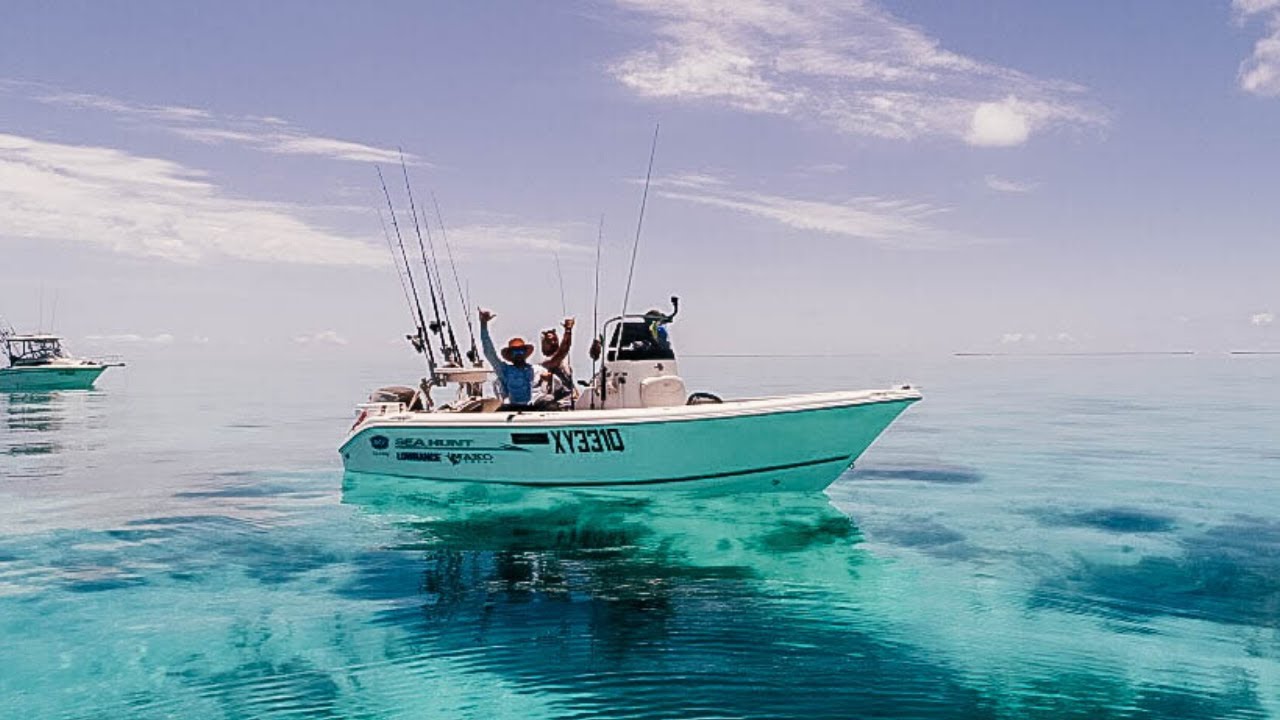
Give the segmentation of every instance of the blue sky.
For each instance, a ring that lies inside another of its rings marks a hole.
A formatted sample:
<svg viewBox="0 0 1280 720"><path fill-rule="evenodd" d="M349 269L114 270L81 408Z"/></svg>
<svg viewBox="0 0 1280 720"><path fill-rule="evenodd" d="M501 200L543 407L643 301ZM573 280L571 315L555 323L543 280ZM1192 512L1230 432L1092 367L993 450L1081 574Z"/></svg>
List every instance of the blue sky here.
<svg viewBox="0 0 1280 720"><path fill-rule="evenodd" d="M614 3L236 3L19 3L0 24L0 314L22 328L37 325L42 287L46 316L57 296L57 328L91 347L158 345L268 346L299 353L337 348L390 352L407 318L373 208L381 201L372 164L381 162L403 207L395 148L408 152L420 204L435 191L474 302L497 310L502 333L531 335L561 312L554 256L563 262L571 313L589 318L596 224L605 216L604 312L619 307L650 135L662 123L654 180L636 278L635 307L685 299L677 339L690 352L1056 352L1120 350L1279 348L1280 205L1271 200L1280 177L1280 0L1164 3L961 3L624 0Z"/></svg>

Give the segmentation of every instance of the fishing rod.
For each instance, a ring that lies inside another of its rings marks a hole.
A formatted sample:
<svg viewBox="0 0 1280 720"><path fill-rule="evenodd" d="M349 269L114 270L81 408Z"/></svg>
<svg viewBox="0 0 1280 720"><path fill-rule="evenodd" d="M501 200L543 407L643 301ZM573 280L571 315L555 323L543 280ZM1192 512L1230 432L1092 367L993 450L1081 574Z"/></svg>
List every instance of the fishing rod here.
<svg viewBox="0 0 1280 720"><path fill-rule="evenodd" d="M427 337L426 322L413 274L407 255L392 202L382 173L379 166L374 165L389 208L390 215L412 293L418 321L417 334L418 341L415 345L417 350L425 355L432 382L435 382L435 356Z"/></svg>
<svg viewBox="0 0 1280 720"><path fill-rule="evenodd" d="M559 282L560 296L562 308L562 317L568 317L566 300L565 295L565 288L563 275L558 251L553 253L557 275Z"/></svg>
<svg viewBox="0 0 1280 720"><path fill-rule="evenodd" d="M592 332L593 344L600 336L599 323L598 319L600 279L600 266L604 219L603 212L600 218L597 241L595 268L592 325ZM598 357L592 359L592 370L591 377L596 377ZM596 394L592 393L591 409L595 409Z"/></svg>
<svg viewBox="0 0 1280 720"><path fill-rule="evenodd" d="M426 230L428 247L430 252L432 266L440 296L440 301L446 321L446 327L455 362L461 366L461 354L453 328L453 325L447 302L447 295L444 277L439 268L438 257L426 212L424 208L423 219L423 225ZM434 203L434 192L432 196ZM437 204L437 214L439 213Z"/></svg>
<svg viewBox="0 0 1280 720"><path fill-rule="evenodd" d="M652 141L642 198L631 256L628 275L622 308L620 324L617 335L617 341L614 348L615 358L621 346L623 334L622 330L625 325L625 320L632 284L647 201L647 197L651 182L651 178L660 125L656 123ZM601 389L602 397L605 393L606 385L602 376Z"/></svg>
<svg viewBox="0 0 1280 720"><path fill-rule="evenodd" d="M454 358L449 347L445 343L444 335L442 331L446 323L442 321L439 301L437 297L436 284L432 277L432 273L423 239L405 162L401 150L400 157L407 193L409 200L416 234L422 258L424 272L427 278L435 320L434 324L430 328L432 332L440 336L442 354L446 363L454 362ZM445 317L447 321L447 312Z"/></svg>
<svg viewBox="0 0 1280 720"><path fill-rule="evenodd" d="M446 227L441 214L440 207L435 192L431 190L431 197L437 216L437 221L441 231L455 283L464 312L470 340L470 348L468 352L468 358L475 364L479 364L479 353L477 349L476 340L473 324L469 290L464 294L449 240L448 240Z"/></svg>
<svg viewBox="0 0 1280 720"><path fill-rule="evenodd" d="M452 360L456 365L461 365L461 353L453 329L452 321L448 306L444 277L440 270L433 236L425 208L422 217L422 224L426 231L427 240L430 256L431 272L434 273L435 287L439 294L439 301L444 317L444 327L448 332L449 347L452 355ZM410 196L411 206L413 203L412 192L409 186L407 168L401 151L401 159L402 169L405 173L406 187ZM441 333L441 344L444 345L444 335ZM427 260L424 253L424 266ZM421 235L419 241L421 245Z"/></svg>
<svg viewBox="0 0 1280 720"><path fill-rule="evenodd" d="M403 295L406 301L406 305L411 317L411 322L417 322L413 315L413 303L410 298L408 288L405 282L404 276L401 270L399 261L396 257L395 250L386 226L385 220L381 214L380 210L375 206L373 208L379 220L381 228L395 267L397 278L402 290Z"/></svg>

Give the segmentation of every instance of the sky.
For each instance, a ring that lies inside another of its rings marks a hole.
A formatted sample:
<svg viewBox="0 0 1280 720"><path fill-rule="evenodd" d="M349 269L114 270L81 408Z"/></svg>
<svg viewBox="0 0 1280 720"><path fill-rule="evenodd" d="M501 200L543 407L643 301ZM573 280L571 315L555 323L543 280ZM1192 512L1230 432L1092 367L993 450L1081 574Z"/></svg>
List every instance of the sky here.
<svg viewBox="0 0 1280 720"><path fill-rule="evenodd" d="M600 316L620 312L654 127L658 140L629 308L641 310L683 299L673 336L684 353L1020 353L1280 349L1280 30L1280 0L1074 3L724 0L620 0L552 3L71 2L10 4L0 25L0 315L21 330L53 328L80 350L134 352L181 346L207 352L406 354L410 317L379 220L390 221L375 167L384 173L409 248L416 246L400 164L401 150L432 241L454 253L460 282L445 269L446 298L461 333L463 300L496 311L495 334L532 336L562 316L559 259L568 313L591 322L597 236L603 227Z"/></svg>

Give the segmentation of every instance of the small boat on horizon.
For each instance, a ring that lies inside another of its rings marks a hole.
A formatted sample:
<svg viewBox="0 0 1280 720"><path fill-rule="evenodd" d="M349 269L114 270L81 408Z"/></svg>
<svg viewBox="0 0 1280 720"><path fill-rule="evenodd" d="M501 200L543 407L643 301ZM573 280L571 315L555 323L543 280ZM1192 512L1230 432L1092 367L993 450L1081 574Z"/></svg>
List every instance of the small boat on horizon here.
<svg viewBox="0 0 1280 720"><path fill-rule="evenodd" d="M10 328L0 326L0 341L9 365L0 369L0 392L30 392L92 389L99 376L109 367L121 367L125 364L73 357L63 349L61 336L49 334L18 335Z"/></svg>

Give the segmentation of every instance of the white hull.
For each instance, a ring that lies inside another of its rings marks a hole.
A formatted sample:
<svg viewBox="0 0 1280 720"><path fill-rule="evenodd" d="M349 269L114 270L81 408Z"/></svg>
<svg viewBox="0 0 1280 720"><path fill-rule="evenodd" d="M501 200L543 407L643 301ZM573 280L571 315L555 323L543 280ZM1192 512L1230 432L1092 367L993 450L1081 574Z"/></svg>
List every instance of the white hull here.
<svg viewBox="0 0 1280 720"><path fill-rule="evenodd" d="M662 485L730 492L746 490L820 490L836 480L907 406L921 398L914 389L828 393L676 407L560 412L483 413L396 413L367 419L354 428L340 450L347 471L438 481L548 487L603 488L642 488Z"/></svg>

